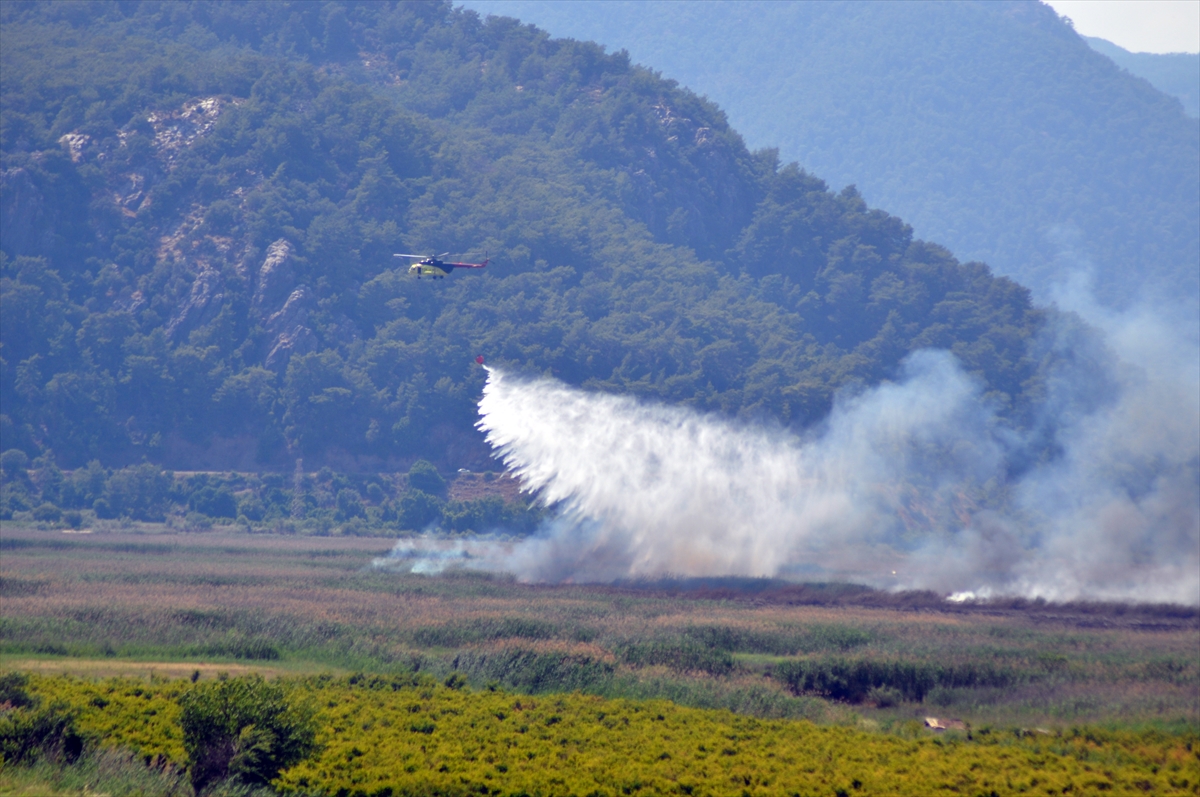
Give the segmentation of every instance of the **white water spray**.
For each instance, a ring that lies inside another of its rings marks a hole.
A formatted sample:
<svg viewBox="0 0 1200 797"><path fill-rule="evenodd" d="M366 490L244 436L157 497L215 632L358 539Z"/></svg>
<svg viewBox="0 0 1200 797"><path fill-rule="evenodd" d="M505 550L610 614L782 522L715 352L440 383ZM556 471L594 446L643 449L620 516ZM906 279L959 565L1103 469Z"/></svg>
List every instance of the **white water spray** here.
<svg viewBox="0 0 1200 797"><path fill-rule="evenodd" d="M491 367L481 402L479 427L507 467L557 513L536 535L520 541L475 540L427 555L409 545L379 564L435 572L450 564L509 572L526 581L600 581L667 576L778 576L811 580L850 580L887 588L930 588L963 598L1013 594L1062 600L1083 598L1200 603L1200 365L1160 320L1128 317L1107 327L1114 363L1104 366L1110 394L1080 415L1077 395L1095 386L1069 371L1052 380L1045 410L1061 453L1009 482L1006 476L1015 457L1028 456L1029 443L1001 424L976 383L947 351L922 351L907 358L900 379L837 401L826 423L803 439L782 429L742 424L685 409L577 389L550 379L524 379Z"/></svg>
<svg viewBox="0 0 1200 797"><path fill-rule="evenodd" d="M837 407L824 436L805 443L785 432L735 424L681 408L645 404L633 398L584 392L547 379L526 381L491 368L480 406L480 426L507 466L547 503L559 506L559 518L534 539L516 547L506 563L522 577L535 580L608 580L633 577L722 575L844 577L890 584L898 555L879 547L904 533L887 486L892 475L937 448L967 467L994 462L1000 452L992 442L962 447L954 435L963 425L978 428L986 421L974 385L945 353L925 352L911 359L905 385L888 385Z"/></svg>

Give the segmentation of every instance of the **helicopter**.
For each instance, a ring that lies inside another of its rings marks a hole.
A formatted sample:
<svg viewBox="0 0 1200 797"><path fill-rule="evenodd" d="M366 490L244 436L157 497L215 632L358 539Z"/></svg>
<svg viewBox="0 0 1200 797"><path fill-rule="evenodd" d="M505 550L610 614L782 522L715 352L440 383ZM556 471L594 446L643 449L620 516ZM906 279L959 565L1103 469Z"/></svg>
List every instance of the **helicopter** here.
<svg viewBox="0 0 1200 797"><path fill-rule="evenodd" d="M443 279L453 270L457 268L480 269L486 267L490 259L485 252L485 260L481 263L469 263L447 262L440 259L450 253L446 252L436 256L405 254L399 253L392 255L396 257L416 259L418 261L410 265L408 272L410 276L415 276L419 279L425 276L435 279Z"/></svg>

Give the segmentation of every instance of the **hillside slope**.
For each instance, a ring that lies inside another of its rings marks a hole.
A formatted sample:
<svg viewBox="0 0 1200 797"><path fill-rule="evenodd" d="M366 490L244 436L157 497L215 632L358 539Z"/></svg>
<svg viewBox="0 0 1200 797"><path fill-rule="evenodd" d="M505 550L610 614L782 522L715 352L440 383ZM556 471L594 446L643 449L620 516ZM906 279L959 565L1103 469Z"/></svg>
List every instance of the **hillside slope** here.
<svg viewBox="0 0 1200 797"><path fill-rule="evenodd" d="M907 353L928 346L951 348L1016 426L1028 423L1042 387L1031 341L1044 321L1025 289L914 237L908 225L766 153L751 154L716 106L595 45L555 39L532 27L452 9L448 4L45 4L3 6L2 350L3 444L35 455L50 449L64 465L153 461L177 468L291 469L295 456L349 470L392 469L425 455L447 469L487 463L488 451L473 426L483 374L473 361L480 352L512 369L555 375L570 383L800 426L822 419L838 389L890 379ZM486 251L495 257L488 271L435 283L408 281L392 252Z"/></svg>
<svg viewBox="0 0 1200 797"><path fill-rule="evenodd" d="M1096 37L1084 37L1090 47L1113 60L1116 64L1131 73L1146 80L1160 91L1179 99L1186 113L1193 118L1200 117L1200 53L1156 53L1132 52L1104 39Z"/></svg>
<svg viewBox="0 0 1200 797"><path fill-rule="evenodd" d="M465 5L483 12L509 15L540 25L556 35L595 40L657 70L720 104L753 146L770 146L837 186L855 184L869 202L904 217L920 235L941 242L965 259L978 259L1029 286L1044 300L1069 269L1094 267L1097 295L1111 306L1123 306L1142 293L1187 297L1194 308L1200 287L1200 127L1177 103L1091 49L1052 9L1037 2L704 2L530 2L526 0L466 0Z"/></svg>

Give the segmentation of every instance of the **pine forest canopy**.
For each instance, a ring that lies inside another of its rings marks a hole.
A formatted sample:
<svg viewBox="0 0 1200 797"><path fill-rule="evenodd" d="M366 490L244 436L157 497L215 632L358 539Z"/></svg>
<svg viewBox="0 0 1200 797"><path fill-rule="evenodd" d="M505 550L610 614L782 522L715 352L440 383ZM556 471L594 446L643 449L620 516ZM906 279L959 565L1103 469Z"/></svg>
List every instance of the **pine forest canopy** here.
<svg viewBox="0 0 1200 797"><path fill-rule="evenodd" d="M836 185L855 184L869 202L906 218L918 235L943 243L963 259L976 259L1032 288L1037 299L1048 300L1069 269L1091 271L1098 299L1112 307L1125 307L1133 298L1185 300L1195 314L1200 295L1200 124L1175 99L1156 89L1176 62L1196 80L1196 55L1132 57L1139 68L1079 36L1052 8L1034 0L919 2L715 0L698 4L661 0L538 0L464 0L467 7L534 23L554 34L597 41L659 71L720 104L751 145L779 147L782 155Z"/></svg>
<svg viewBox="0 0 1200 797"><path fill-rule="evenodd" d="M3 306L0 321L3 448L54 454L61 466L150 462L183 469L291 470L294 457L344 470L398 470L423 456L446 468L486 466L489 453L473 426L484 375L474 357L583 386L800 427L822 419L837 391L892 378L906 354L926 346L951 349L1016 427L1032 423L1047 356L1031 345L1046 319L1023 288L914 235L904 221L869 207L852 187L838 192L770 150L750 152L716 105L595 44L559 39L511 19L488 18L441 3L9 3L0 7ZM493 253L488 270L435 282L410 280L392 252L486 251Z"/></svg>

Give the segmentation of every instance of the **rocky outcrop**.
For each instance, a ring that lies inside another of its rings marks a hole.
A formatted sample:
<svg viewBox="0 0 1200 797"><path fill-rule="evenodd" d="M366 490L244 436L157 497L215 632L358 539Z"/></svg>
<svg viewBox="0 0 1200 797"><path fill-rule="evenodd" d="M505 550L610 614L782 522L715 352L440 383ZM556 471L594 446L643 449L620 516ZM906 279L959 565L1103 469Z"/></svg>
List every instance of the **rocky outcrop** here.
<svg viewBox="0 0 1200 797"><path fill-rule="evenodd" d="M316 336L308 325L309 314L314 304L314 297L309 289L302 285L292 289L296 276L292 257L293 247L287 239L280 238L269 246L264 260L258 272L250 311L261 318L282 301L282 307L264 319L263 325L269 336L265 364L267 368L281 372L285 370L292 356L311 352L319 348Z"/></svg>
<svg viewBox="0 0 1200 797"><path fill-rule="evenodd" d="M138 290L124 294L113 302L113 309L129 313L135 315L147 307L148 303L142 291Z"/></svg>
<svg viewBox="0 0 1200 797"><path fill-rule="evenodd" d="M90 135L77 132L73 132L62 135L57 142L66 148L70 158L73 163L79 163L85 160L85 153L92 140Z"/></svg>
<svg viewBox="0 0 1200 797"><path fill-rule="evenodd" d="M263 263L258 272L255 289L252 300L252 310L261 315L265 315L270 307L275 307L288 296L295 281L295 275L291 257L292 246L286 239L280 238L269 246Z"/></svg>
<svg viewBox="0 0 1200 797"><path fill-rule="evenodd" d="M205 267L197 276L193 283L189 297L172 318L166 329L169 338L179 339L214 320L219 312L224 302L224 284L220 273L211 268Z"/></svg>
<svg viewBox="0 0 1200 797"><path fill-rule="evenodd" d="M217 97L207 97L185 102L177 111L153 111L146 117L155 132L153 145L159 157L167 163L168 167L173 166L178 154L211 131L227 104L239 104Z"/></svg>
<svg viewBox="0 0 1200 797"><path fill-rule="evenodd" d="M134 214L141 209L147 198L147 191L152 181L147 179L147 175L140 172L130 172L114 186L113 198L117 205L127 214Z"/></svg>
<svg viewBox="0 0 1200 797"><path fill-rule="evenodd" d="M285 371L292 356L310 353L317 350L317 340L315 335L308 327L298 326L277 336L267 357L265 363L266 367L277 372Z"/></svg>
<svg viewBox="0 0 1200 797"><path fill-rule="evenodd" d="M274 334L279 334L298 325L306 325L308 317L308 313L312 303L312 295L308 288L302 285L296 288L288 297L282 308L267 319L265 327L268 332Z"/></svg>
<svg viewBox="0 0 1200 797"><path fill-rule="evenodd" d="M317 350L317 340L315 335L307 325L309 312L312 304L312 293L304 286L300 286L289 295L282 308L267 319L264 327L271 337L271 341L265 361L266 367L278 371L285 370L292 356L311 352Z"/></svg>

